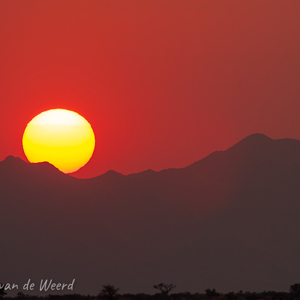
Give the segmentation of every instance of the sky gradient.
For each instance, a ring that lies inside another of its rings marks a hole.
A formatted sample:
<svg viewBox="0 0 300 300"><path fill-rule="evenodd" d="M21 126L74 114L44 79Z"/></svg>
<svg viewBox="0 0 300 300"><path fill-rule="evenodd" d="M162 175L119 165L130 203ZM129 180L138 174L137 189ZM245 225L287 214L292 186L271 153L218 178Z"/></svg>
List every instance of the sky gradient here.
<svg viewBox="0 0 300 300"><path fill-rule="evenodd" d="M96 147L92 160L75 176L82 177L94 177L112 169L125 174L140 172L149 168L154 170L183 167L197 161L216 150L224 150L248 135L258 132L263 133L272 138L291 138L300 139L300 58L300 1L259 1L221 0L217 1L163 0L146 1L134 0L126 1L30 0L0 1L0 116L2 125L0 129L0 161L10 154L26 159L22 147L22 136L27 123L40 112L50 109L61 108L76 111L90 122L96 137Z"/></svg>

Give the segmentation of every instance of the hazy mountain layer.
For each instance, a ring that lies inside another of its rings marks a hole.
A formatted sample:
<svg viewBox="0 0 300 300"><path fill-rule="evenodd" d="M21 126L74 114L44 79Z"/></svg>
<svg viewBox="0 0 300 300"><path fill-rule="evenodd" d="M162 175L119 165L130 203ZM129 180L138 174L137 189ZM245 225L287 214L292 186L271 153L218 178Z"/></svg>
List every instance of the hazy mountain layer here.
<svg viewBox="0 0 300 300"><path fill-rule="evenodd" d="M213 153L207 157L185 168L179 169L169 169L157 172L151 170L126 176L112 171L92 179L78 179L62 173L48 163L30 164L14 157L9 157L0 163L0 221L1 249L0 281L23 285L29 278L38 284L41 279L52 279L57 282L70 282L76 278L74 293L97 294L102 284L111 283L121 288L119 292L155 292L152 285L161 282L178 284L177 291L203 292L207 288L215 288L220 292L237 291L288 290L290 285L300 281L300 244L299 239L300 217L300 141L291 139L273 140L261 134L253 134L227 150ZM38 287L31 293L38 294Z"/></svg>

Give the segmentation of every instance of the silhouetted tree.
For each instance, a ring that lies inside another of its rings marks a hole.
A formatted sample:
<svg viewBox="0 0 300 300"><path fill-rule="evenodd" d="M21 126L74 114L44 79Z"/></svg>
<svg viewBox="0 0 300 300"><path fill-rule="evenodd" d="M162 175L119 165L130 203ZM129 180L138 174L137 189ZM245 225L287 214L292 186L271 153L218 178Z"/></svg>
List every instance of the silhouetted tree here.
<svg viewBox="0 0 300 300"><path fill-rule="evenodd" d="M205 292L206 292L206 296L209 297L215 297L220 296L220 293L216 292L216 290L214 289L210 290L212 289L206 289Z"/></svg>
<svg viewBox="0 0 300 300"><path fill-rule="evenodd" d="M154 285L153 284L153 288L154 288L160 291L161 295L166 296L166 298L169 294L169 292L175 288L176 288L176 285L170 284L158 283L160 284Z"/></svg>
<svg viewBox="0 0 300 300"><path fill-rule="evenodd" d="M6 295L7 293L5 291L5 284L0 283L1 288L0 289L0 297L2 297Z"/></svg>
<svg viewBox="0 0 300 300"><path fill-rule="evenodd" d="M233 292L230 292L225 295L228 300L235 300L239 297Z"/></svg>
<svg viewBox="0 0 300 300"><path fill-rule="evenodd" d="M247 299L245 300L255 300L259 297L258 296L255 292L250 293L252 292L247 292L243 294L245 295L243 296Z"/></svg>
<svg viewBox="0 0 300 300"><path fill-rule="evenodd" d="M290 286L290 293L296 297L299 297L300 295L300 283L296 283L298 284L294 284Z"/></svg>
<svg viewBox="0 0 300 300"><path fill-rule="evenodd" d="M117 294L117 293L119 290L120 289L113 286L115 285L111 285L107 284L109 285L104 285L103 284L102 289L99 295L100 296L108 297L109 299L113 299Z"/></svg>

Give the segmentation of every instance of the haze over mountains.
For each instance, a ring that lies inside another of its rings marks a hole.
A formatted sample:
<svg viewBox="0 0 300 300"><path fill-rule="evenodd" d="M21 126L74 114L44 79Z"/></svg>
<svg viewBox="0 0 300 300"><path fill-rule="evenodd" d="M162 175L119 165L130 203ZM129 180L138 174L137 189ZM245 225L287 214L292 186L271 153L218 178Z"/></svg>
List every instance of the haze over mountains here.
<svg viewBox="0 0 300 300"><path fill-rule="evenodd" d="M300 141L289 139L273 140L262 134L253 134L225 151L218 151L191 165L181 169L169 169L158 172L150 170L126 176L112 171L91 179L79 179L64 174L48 163L30 164L11 156L0 162L0 234L1 238L0 259L0 281L23 285L29 278L38 284L41 279L52 279L56 282L70 282L76 278L74 293L97 294L103 284L109 283L120 287L120 292L139 292L154 293L153 285L161 282L177 284L177 291L203 292L207 288L214 288L222 292L243 290L256 291L270 290L287 291L290 285L300 281L300 243L299 239L300 217ZM37 288L32 294L38 294Z"/></svg>

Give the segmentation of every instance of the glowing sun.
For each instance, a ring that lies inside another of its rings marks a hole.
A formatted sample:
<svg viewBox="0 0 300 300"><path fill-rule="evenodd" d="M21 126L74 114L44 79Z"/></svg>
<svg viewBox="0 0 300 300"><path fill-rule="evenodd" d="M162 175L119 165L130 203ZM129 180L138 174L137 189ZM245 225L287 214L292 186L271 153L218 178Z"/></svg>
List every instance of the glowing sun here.
<svg viewBox="0 0 300 300"><path fill-rule="evenodd" d="M28 123L23 135L23 140L22 140L24 152L29 162L34 163L47 161L52 164L60 170L65 173L75 172L89 161L93 153L95 146L95 137L91 126L86 119L75 112L63 109L52 109L41 113L35 117Z"/></svg>

